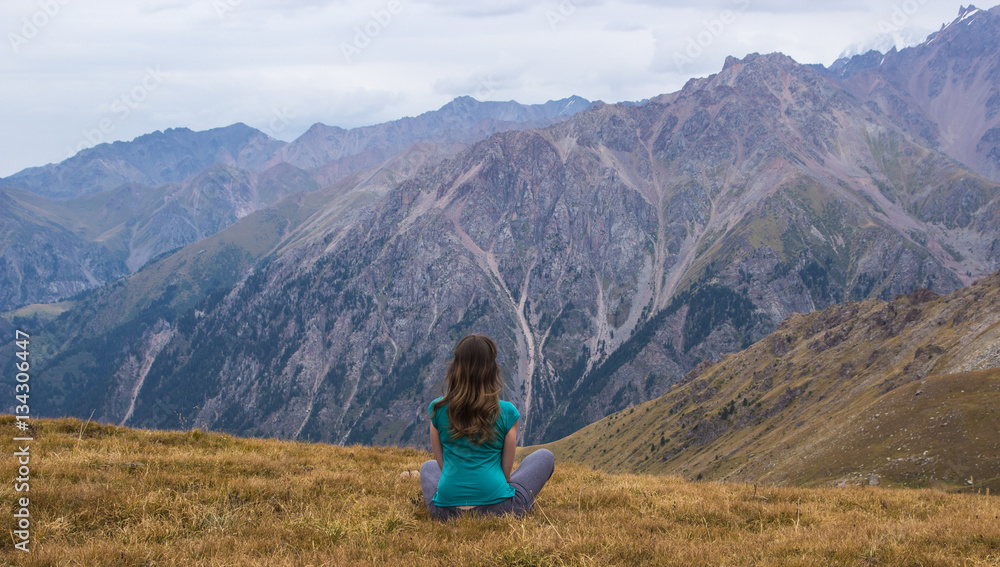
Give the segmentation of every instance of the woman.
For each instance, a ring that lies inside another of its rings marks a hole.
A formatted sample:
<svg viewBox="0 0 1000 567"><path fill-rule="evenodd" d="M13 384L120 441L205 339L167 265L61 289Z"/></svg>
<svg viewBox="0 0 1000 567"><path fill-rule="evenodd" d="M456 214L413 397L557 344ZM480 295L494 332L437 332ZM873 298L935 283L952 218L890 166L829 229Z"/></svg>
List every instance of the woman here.
<svg viewBox="0 0 1000 567"><path fill-rule="evenodd" d="M535 497L554 471L554 456L550 451L541 449L524 458L516 472L511 474L517 438L519 413L511 403L498 399L504 384L496 359L497 347L491 339L482 335L469 335L460 340L454 350L454 358L446 373L446 394L430 403L430 437L434 459L423 464L420 477L425 502L432 519L449 519L469 510L483 514L501 514L510 513L521 516L531 510Z"/></svg>

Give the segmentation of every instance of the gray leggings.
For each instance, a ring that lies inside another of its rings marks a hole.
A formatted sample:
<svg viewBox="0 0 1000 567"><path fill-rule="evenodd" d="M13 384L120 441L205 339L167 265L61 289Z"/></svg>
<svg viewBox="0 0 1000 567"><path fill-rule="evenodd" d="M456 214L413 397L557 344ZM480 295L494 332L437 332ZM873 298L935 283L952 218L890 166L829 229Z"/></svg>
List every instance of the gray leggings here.
<svg viewBox="0 0 1000 567"><path fill-rule="evenodd" d="M515 490L515 495L495 504L477 506L468 510L463 510L457 507L438 507L432 501L437 489L441 474L441 470L435 460L425 461L420 470L421 487L426 505L432 519L445 520L459 516L464 512L492 515L513 514L518 517L523 516L531 510L536 496L554 472L554 455L546 449L539 449L523 459L518 467L511 475L509 483Z"/></svg>

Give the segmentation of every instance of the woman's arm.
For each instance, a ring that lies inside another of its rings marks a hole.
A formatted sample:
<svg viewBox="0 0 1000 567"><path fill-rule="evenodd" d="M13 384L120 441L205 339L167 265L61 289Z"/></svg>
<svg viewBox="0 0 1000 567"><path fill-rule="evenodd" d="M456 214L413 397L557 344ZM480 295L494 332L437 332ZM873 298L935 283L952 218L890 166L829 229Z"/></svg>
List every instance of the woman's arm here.
<svg viewBox="0 0 1000 567"><path fill-rule="evenodd" d="M518 422L515 422L506 435L504 440L501 460L501 464L506 480L509 482L515 454L517 438Z"/></svg>
<svg viewBox="0 0 1000 567"><path fill-rule="evenodd" d="M431 422L430 427L430 438L433 456L441 470L443 470L443 450L439 432Z"/></svg>

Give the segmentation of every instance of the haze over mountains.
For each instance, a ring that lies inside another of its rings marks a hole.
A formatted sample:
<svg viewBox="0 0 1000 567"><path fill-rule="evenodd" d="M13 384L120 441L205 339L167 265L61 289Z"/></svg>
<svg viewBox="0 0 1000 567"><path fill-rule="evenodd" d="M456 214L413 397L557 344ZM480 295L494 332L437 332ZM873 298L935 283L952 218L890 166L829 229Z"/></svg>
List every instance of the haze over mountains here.
<svg viewBox="0 0 1000 567"><path fill-rule="evenodd" d="M0 311L34 303L53 302L135 272L153 258L213 234L291 192L315 190L365 170L372 170L409 150L410 160L398 160L392 167L399 180L427 160L439 159L495 132L548 125L589 107L589 102L578 97L531 106L514 103L480 102L465 97L414 118L349 130L317 124L292 143L284 143L242 123L197 133L183 127L141 136L133 141L96 145L60 163L27 169L0 181L0 202L6 222L4 252L0 258ZM17 234L18 246L8 246Z"/></svg>
<svg viewBox="0 0 1000 567"><path fill-rule="evenodd" d="M828 69L799 64L780 53L729 59L719 73L639 104L592 105L576 98L531 108L490 102L490 118L474 118L483 104L460 98L436 113L355 132L317 125L294 143L280 146L238 125L210 133L163 133L104 158L116 146L3 180L51 197L78 195L84 185L105 191L73 198L117 219L96 195L127 195L156 204L134 224L60 221L27 190L3 189L12 217L38 233L39 251L58 237L77 246L61 256L65 283L45 297L30 296L45 285L23 285L32 256L3 255L13 293L7 308L56 299L146 266L132 275L59 307L66 312L46 323L46 309L28 306L13 313L54 339L37 354L49 392L43 410L147 427L202 427L262 435L341 442L424 444L421 413L436 393L455 341L467 332L485 332L498 340L510 399L522 411L524 438L530 443L555 440L622 408L659 396L701 362L740 350L773 332L785 318L850 300L891 297L923 287L943 296L1000 267L1000 133L995 101L1000 100L1000 9L969 11L913 49L861 55ZM182 150L152 161L150 147L167 134L200 141L198 158L190 162ZM148 259L186 243L185 247L150 264ZM445 109L465 118L454 127ZM33 281L49 282L52 268Z"/></svg>

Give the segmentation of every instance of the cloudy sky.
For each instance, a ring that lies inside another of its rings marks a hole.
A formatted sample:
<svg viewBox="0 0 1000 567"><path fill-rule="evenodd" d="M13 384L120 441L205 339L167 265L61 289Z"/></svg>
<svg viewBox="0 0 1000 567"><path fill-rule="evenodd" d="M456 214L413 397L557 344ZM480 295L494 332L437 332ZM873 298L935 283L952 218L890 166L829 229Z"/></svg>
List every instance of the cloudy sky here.
<svg viewBox="0 0 1000 567"><path fill-rule="evenodd" d="M388 0L354 1L296 0L2 0L0 16L6 41L0 49L0 177L28 167L61 161L79 149L102 141L125 140L156 130L183 126L200 130L242 122L289 141L316 122L348 127L377 123L436 109L457 96L536 103L575 95L608 102L643 99L680 89L689 78L718 72L726 55L780 51L803 63L829 64L852 43L866 44L883 33L906 43L956 18L961 2L949 0L680 0L674 1L626 0Z"/></svg>

